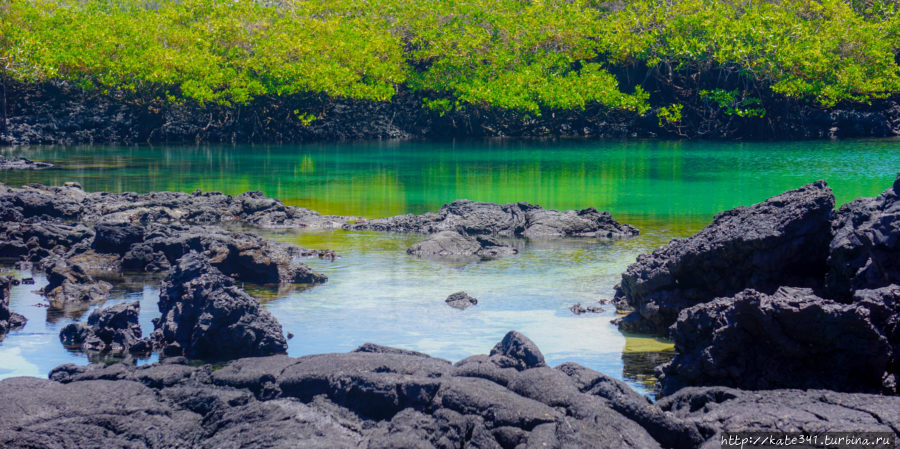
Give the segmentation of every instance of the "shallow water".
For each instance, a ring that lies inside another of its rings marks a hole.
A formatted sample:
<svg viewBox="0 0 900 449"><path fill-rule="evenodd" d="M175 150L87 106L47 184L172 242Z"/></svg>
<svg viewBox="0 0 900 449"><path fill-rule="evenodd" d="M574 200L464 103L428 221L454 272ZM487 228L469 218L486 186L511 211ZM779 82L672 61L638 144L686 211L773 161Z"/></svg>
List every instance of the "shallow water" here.
<svg viewBox="0 0 900 449"><path fill-rule="evenodd" d="M57 163L56 169L31 172L0 172L0 182L15 186L35 182L52 184L78 180L88 191L217 190L232 194L258 189L287 203L335 214L375 217L432 210L457 198L496 202L526 201L554 208L594 207L611 211L618 220L638 226L643 234L636 239L614 242L586 239L517 242L521 253L505 259L461 265L419 260L405 255L405 248L422 237L348 232L274 233L270 236L310 248L333 248L343 257L333 262L311 260L307 263L330 277L329 283L306 290L283 291L249 288L295 337L288 342L290 355L347 351L367 341L422 351L455 361L472 354L485 353L510 329L522 331L537 343L551 364L572 360L622 379L643 390L653 381L646 368L671 356L670 344L647 338L626 338L608 323L616 315L610 305L605 313L574 316L567 307L610 297L621 273L635 257L672 239L696 232L721 210L753 203L820 178L828 180L840 202L880 193L891 184L900 165L900 140L857 141L769 143L704 143L648 141L616 142L569 142L499 141L451 143L362 143L341 145L202 147L61 147L0 149L4 156L21 156ZM38 285L14 287L11 308L29 318L29 325L0 342L0 378L16 375L44 376L59 363L86 363L85 356L65 350L58 342L58 332L71 318L47 321L46 308L36 307L42 298L33 293L44 279L37 277ZM111 301L141 300L141 325L147 334L156 311L157 281L119 285ZM463 289L480 300L475 308L456 310L442 303L446 295Z"/></svg>

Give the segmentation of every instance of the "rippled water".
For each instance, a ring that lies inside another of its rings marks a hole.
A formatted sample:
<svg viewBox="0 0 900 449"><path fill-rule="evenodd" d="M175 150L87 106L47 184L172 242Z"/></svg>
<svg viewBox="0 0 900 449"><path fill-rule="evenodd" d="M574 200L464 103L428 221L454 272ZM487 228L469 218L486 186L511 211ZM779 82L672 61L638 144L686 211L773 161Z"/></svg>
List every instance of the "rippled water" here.
<svg viewBox="0 0 900 449"><path fill-rule="evenodd" d="M291 204L337 214L376 217L433 210L457 198L499 202L526 201L554 208L594 207L611 211L618 220L639 226L643 235L633 240L610 242L586 239L517 242L521 254L503 259L462 265L420 260L407 256L404 249L422 237L348 232L269 233L271 237L313 248L332 248L343 256L335 262L311 260L307 263L330 277L329 283L306 290L275 291L247 286L295 337L288 342L290 355L347 351L367 341L422 351L452 360L487 351L511 328L532 337L552 364L572 360L625 380L642 389L653 380L647 369L670 355L670 345L651 338L625 337L608 322L616 316L610 305L605 313L574 316L568 309L574 302L591 303L609 296L622 271L638 256L670 240L696 232L721 210L758 201L818 179L828 180L840 202L880 193L890 185L900 165L900 140L801 142L800 143L566 142L369 143L342 145L256 147L95 147L0 149L0 153L58 163L57 169L33 172L0 172L0 181L15 186L33 182L52 184L78 180L88 191L217 190L232 194L257 189ZM30 319L24 330L10 334L0 345L0 378L16 375L42 376L59 363L86 363L86 358L59 345L58 332L71 318L49 320L40 296L33 293L44 280L38 275L38 285L14 287L11 308ZM135 279L118 285L110 301L141 300L141 323L145 333L153 329L150 321L157 313L158 280ZM463 289L480 300L478 306L460 311L443 304L447 295Z"/></svg>

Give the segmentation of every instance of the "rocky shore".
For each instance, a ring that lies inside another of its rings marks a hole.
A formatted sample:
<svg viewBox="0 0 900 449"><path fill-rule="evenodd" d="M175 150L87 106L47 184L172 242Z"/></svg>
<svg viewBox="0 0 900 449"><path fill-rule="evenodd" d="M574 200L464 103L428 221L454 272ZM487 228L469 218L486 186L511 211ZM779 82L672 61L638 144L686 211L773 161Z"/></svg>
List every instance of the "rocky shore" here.
<svg viewBox="0 0 900 449"><path fill-rule="evenodd" d="M811 432L827 430L900 432L900 397L828 392L824 390L779 390L748 392L721 387L687 388L655 404L620 381L570 362L551 369L533 343L522 335L511 331L486 355L473 356L453 364L423 354L368 344L347 354L325 354L294 358L281 355L235 360L220 368L187 365L184 358L170 358L162 363L138 367L122 364L85 366L63 365L52 371L50 380L22 377L0 381L0 446L11 448L60 447L177 447L226 448L235 447L422 448L685 448L718 447L722 431L742 430Z"/></svg>
<svg viewBox="0 0 900 449"><path fill-rule="evenodd" d="M654 110L644 115L607 109L590 103L581 110L549 110L540 115L473 105L447 112L432 111L423 106L423 95L401 87L391 101L378 102L304 95L260 98L245 106L236 107L135 103L127 101L126 92L88 93L78 86L63 81L33 85L9 85L7 120L0 124L0 145L153 143L198 142L238 143L243 142L279 143L384 139L514 137L556 138L561 137L619 138L634 137L689 137L731 139L786 139L884 137L900 135L900 108L895 97L866 104L824 108L804 102L778 101L766 106L766 116L741 118L712 111L700 96L670 96L682 89L671 85L663 95L669 99L660 104L685 103L683 123L677 130L662 126ZM291 112L298 110L316 111L316 120L304 124ZM698 88L694 85L684 92L693 92Z"/></svg>
<svg viewBox="0 0 900 449"><path fill-rule="evenodd" d="M793 388L825 388L829 390L900 394L900 225L900 175L891 187L875 198L860 198L834 211L834 196L822 180L749 207L742 207L719 214L710 225L692 237L676 240L648 255L642 255L623 275L614 296L619 308L631 312L616 322L625 331L667 334L675 341L676 357L662 368L661 386L664 395L689 385L718 385L750 389Z"/></svg>
<svg viewBox="0 0 900 449"><path fill-rule="evenodd" d="M416 233L478 242L480 248L502 248L502 238L582 236L627 239L638 232L593 209L558 212L523 203L499 204L456 201L433 213L354 222L349 217L327 217L253 193L232 197L215 193L87 194L79 186L0 188L0 255L47 273L48 283L42 291L51 307L66 308L104 301L110 287L97 274L133 271L165 273L151 338L142 338L135 302L95 310L86 321L65 327L60 335L61 343L86 353L91 360L120 357L123 363L57 366L47 379L19 377L0 382L0 446L13 448L90 447L179 447L666 448L718 448L723 431L867 431L900 434L900 177L878 198L860 199L834 211L834 197L825 182L816 182L752 206L724 212L696 236L674 241L629 266L616 290L616 305L631 312L618 323L623 330L668 333L675 341L676 357L659 368L662 398L655 403L618 380L571 362L550 368L534 342L512 330L489 352L452 363L420 353L368 343L349 353L288 357L282 325L237 283L317 283L327 281L298 259L331 255L228 229L230 223L261 227L334 228ZM0 334L25 322L7 309L10 278L0 277ZM452 306L474 305L478 301L459 291L446 300ZM159 352L161 362L135 367L132 359ZM423 253L445 244L429 238L417 246Z"/></svg>

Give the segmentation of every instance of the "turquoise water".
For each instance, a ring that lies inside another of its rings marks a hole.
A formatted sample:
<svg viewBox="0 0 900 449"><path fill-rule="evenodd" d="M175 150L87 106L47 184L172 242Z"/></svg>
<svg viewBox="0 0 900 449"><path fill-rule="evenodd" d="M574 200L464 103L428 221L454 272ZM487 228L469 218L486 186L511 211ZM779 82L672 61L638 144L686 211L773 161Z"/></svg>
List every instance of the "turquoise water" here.
<svg viewBox="0 0 900 449"><path fill-rule="evenodd" d="M672 238L690 235L706 225L718 211L759 201L818 179L827 179L841 204L859 196L874 196L890 186L900 166L900 141L892 140L775 143L708 143L656 141L588 142L491 141L446 143L391 142L298 146L154 147L60 147L0 149L4 156L22 156L56 163L56 169L30 172L0 172L0 182L15 186L36 182L50 184L79 181L88 191L217 190L232 194L258 189L287 203L335 214L375 217L433 210L457 198L496 202L525 201L560 209L591 207L611 211L618 220L638 226L643 234L634 240L611 242L586 239L517 242L521 254L500 260L458 265L419 260L407 256L404 249L422 237L337 231L269 234L311 248L331 248L343 256L335 262L311 260L307 263L331 278L327 284L300 291L250 289L295 337L288 342L290 355L347 351L367 341L422 351L455 361L472 354L485 353L510 329L520 330L536 342L552 365L571 360L623 379L644 390L648 372L629 355L670 348L666 343L645 338L627 338L608 322L616 315L609 305L605 313L574 316L567 308L576 302L589 303L610 297L622 271L641 253L650 251ZM58 342L58 330L73 319L67 316L49 322L34 285L13 288L12 309L29 317L29 325L0 342L0 378L24 374L42 376L59 363L87 363L84 356L66 351ZM158 280L119 283L111 301L141 300L144 333L153 329L150 321L157 313ZM463 289L480 300L476 307L461 311L444 305L444 297Z"/></svg>

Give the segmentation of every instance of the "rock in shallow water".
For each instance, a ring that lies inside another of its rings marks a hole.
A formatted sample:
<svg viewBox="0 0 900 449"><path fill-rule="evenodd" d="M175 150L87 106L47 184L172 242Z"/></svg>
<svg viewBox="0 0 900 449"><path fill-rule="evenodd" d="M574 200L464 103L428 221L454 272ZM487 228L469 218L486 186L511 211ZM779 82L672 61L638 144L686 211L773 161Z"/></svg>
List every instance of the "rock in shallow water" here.
<svg viewBox="0 0 900 449"><path fill-rule="evenodd" d="M33 170L53 167L54 165L50 163L38 161L33 161L23 157L11 159L0 156L0 170Z"/></svg>
<svg viewBox="0 0 900 449"><path fill-rule="evenodd" d="M662 368L663 375L660 380L663 394L670 394L687 385L719 385L744 389L817 388L840 391L896 394L897 356L894 351L900 341L896 340L896 318L899 312L896 298L873 292L869 296L870 305L838 303L815 296L810 289L782 288L770 295L748 289L732 297L719 299L682 310L672 330L677 356ZM873 314L870 308L880 307L881 314Z"/></svg>
<svg viewBox="0 0 900 449"><path fill-rule="evenodd" d="M430 236L426 239L413 245L407 249L407 254L418 257L440 259L461 259L474 257L484 259L492 259L510 255L517 254L518 250L495 239L487 236L481 236L469 237L453 231L443 231Z"/></svg>
<svg viewBox="0 0 900 449"><path fill-rule="evenodd" d="M8 276L0 276L0 342L4 339L8 332L20 329L27 323L27 319L21 315L10 311L9 307L10 303L10 290L13 282L13 278Z"/></svg>
<svg viewBox="0 0 900 449"><path fill-rule="evenodd" d="M196 359L228 360L241 357L271 355L286 352L287 344L280 324L260 303L235 285L233 280L211 265L205 255L191 252L180 259L163 284L160 293L159 307L162 317L154 319L154 329L152 336L155 345L166 356L182 355Z"/></svg>
<svg viewBox="0 0 900 449"><path fill-rule="evenodd" d="M665 333L674 322L682 309L720 297L733 295L749 287L770 294L783 285L821 288L824 281L835 198L823 180L798 189L787 192L750 207L741 207L718 214L712 223L690 238L674 240L651 254L639 256L636 263L628 267L616 289L615 300L620 308L634 311L618 323L622 331Z"/></svg>
<svg viewBox="0 0 900 449"><path fill-rule="evenodd" d="M592 208L580 210L560 211L544 209L539 206L523 202L502 204L457 200L443 206L438 212L419 215L410 214L385 218L366 220L343 226L349 230L367 230L385 232L401 232L427 234L432 234L444 231L453 231L466 235L478 235L521 236L532 238L549 237L572 237L625 238L637 236L639 231L634 227L616 222L608 212L600 212Z"/></svg>
<svg viewBox="0 0 900 449"><path fill-rule="evenodd" d="M139 302L117 304L108 308L93 310L86 323L72 323L63 328L60 333L60 340L66 346L77 347L93 360L103 357L125 357L130 354L149 355L152 349L152 345L149 339L141 338L142 332L138 321L140 307Z"/></svg>
<svg viewBox="0 0 900 449"><path fill-rule="evenodd" d="M460 309L464 309L478 304L478 300L476 298L469 296L465 291L460 291L450 295L446 298L445 302L452 307Z"/></svg>

